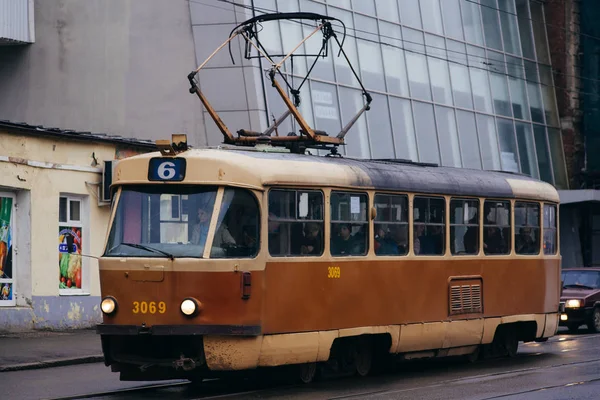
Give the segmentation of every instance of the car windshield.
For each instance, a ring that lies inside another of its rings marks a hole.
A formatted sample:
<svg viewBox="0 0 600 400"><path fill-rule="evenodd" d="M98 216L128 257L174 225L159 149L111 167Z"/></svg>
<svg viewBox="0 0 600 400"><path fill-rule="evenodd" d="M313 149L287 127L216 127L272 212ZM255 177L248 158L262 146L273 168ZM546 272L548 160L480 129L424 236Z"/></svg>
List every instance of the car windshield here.
<svg viewBox="0 0 600 400"><path fill-rule="evenodd" d="M581 288L596 289L600 288L600 271L581 271L563 271L562 275L563 285L564 288Z"/></svg>
<svg viewBox="0 0 600 400"><path fill-rule="evenodd" d="M139 186L123 186L117 206L104 256L176 258L202 258L208 237L216 201L218 188L214 186L181 185ZM257 254L259 239L259 208L255 198L248 190L226 187L216 221L216 228L210 253L210 258L228 258L251 257Z"/></svg>
<svg viewBox="0 0 600 400"><path fill-rule="evenodd" d="M216 199L217 187L170 185L123 188L118 204L108 241L105 256L157 257L202 257L208 228ZM205 222L205 229L195 234L194 225L198 222Z"/></svg>

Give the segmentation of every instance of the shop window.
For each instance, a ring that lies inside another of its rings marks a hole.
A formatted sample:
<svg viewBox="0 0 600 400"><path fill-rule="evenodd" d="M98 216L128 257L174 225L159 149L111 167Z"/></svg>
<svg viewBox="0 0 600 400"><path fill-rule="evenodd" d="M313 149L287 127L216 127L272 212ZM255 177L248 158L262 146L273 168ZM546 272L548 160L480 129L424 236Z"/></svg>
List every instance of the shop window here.
<svg viewBox="0 0 600 400"><path fill-rule="evenodd" d="M6 194L0 193L0 306L12 306L16 305L16 301L14 291L15 277L15 273L13 261L13 251L14 229L15 222L14 219L14 210L15 198L10 194Z"/></svg>
<svg viewBox="0 0 600 400"><path fill-rule="evenodd" d="M61 294L73 294L82 292L82 283L84 273L82 259L83 233L85 229L83 219L83 198L67 196L61 196L59 199L59 237L58 241L59 259L59 266L58 283Z"/></svg>

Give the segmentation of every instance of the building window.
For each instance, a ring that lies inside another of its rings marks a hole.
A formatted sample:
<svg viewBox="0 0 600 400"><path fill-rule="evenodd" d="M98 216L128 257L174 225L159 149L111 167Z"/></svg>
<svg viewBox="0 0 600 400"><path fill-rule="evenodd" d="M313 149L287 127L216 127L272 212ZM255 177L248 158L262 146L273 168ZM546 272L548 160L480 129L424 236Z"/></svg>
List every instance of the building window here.
<svg viewBox="0 0 600 400"><path fill-rule="evenodd" d="M0 193L0 306L16 306L16 300L14 290L14 279L15 275L13 260L14 220L14 208L15 200L13 194Z"/></svg>
<svg viewBox="0 0 600 400"><path fill-rule="evenodd" d="M375 227L375 239L374 246L376 255L406 255L408 252L409 233L408 224L408 197L405 195L389 195L377 194L374 201L376 210Z"/></svg>
<svg viewBox="0 0 600 400"><path fill-rule="evenodd" d="M510 211L510 201L485 201L484 206L484 236L483 234L484 252L487 255L500 255L509 254L511 249L510 240L510 235L511 229L510 222L511 218Z"/></svg>
<svg viewBox="0 0 600 400"><path fill-rule="evenodd" d="M367 217L368 201L367 194L355 193L332 192L330 201L331 211L331 238L330 242L331 250L331 254L335 256L351 256L366 255L368 248L368 221Z"/></svg>
<svg viewBox="0 0 600 400"><path fill-rule="evenodd" d="M83 272L81 255L83 243L82 239L84 230L83 215L83 198L67 196L60 196L59 201L59 283L60 294L78 293L82 291Z"/></svg>
<svg viewBox="0 0 600 400"><path fill-rule="evenodd" d="M414 218L414 252L418 255L443 255L445 252L445 199L441 198L415 197L413 210Z"/></svg>
<svg viewBox="0 0 600 400"><path fill-rule="evenodd" d="M323 192L314 190L272 190L269 192L268 245L270 255L279 257L292 256L320 256L323 252L323 233L324 223Z"/></svg>
<svg viewBox="0 0 600 400"><path fill-rule="evenodd" d="M528 255L532 255L539 254L540 248L540 205L535 203L516 202L515 205L515 246L517 254Z"/></svg>
<svg viewBox="0 0 600 400"><path fill-rule="evenodd" d="M452 199L450 203L450 244L452 255L471 255L478 254L479 250L479 200L474 200Z"/></svg>
<svg viewBox="0 0 600 400"><path fill-rule="evenodd" d="M557 231L556 210L556 206L545 204L544 207L544 254L551 255L556 254L557 246Z"/></svg>

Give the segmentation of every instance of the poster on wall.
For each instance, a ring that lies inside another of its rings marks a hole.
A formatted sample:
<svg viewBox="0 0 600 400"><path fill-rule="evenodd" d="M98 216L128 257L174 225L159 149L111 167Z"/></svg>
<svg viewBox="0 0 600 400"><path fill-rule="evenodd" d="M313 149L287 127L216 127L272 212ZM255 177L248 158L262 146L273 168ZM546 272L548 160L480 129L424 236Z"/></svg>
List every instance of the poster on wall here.
<svg viewBox="0 0 600 400"><path fill-rule="evenodd" d="M15 301L13 293L14 282L13 269L13 235L11 222L13 203L13 198L0 196L0 305L14 305Z"/></svg>
<svg viewBox="0 0 600 400"><path fill-rule="evenodd" d="M60 226L59 231L59 289L81 289L82 262L81 264L82 235L80 227L74 227Z"/></svg>

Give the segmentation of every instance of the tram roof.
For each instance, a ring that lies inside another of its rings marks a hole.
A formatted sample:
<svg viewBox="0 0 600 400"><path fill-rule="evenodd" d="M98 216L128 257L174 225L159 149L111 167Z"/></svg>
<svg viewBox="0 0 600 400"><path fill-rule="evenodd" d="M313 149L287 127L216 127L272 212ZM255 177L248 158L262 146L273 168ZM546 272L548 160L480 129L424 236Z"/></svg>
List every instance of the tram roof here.
<svg viewBox="0 0 600 400"><path fill-rule="evenodd" d="M463 196L498 198L523 198L559 202L558 192L553 186L545 182L524 175L505 172L480 170L429 165L391 160L370 160L295 154L291 153L220 149L192 149L177 155L188 160L186 182L202 181L208 183L213 180L204 176L200 177L194 172L201 171L215 175L214 183L226 184L227 183L259 188L266 186L283 185L342 187ZM154 152L129 158L146 164L140 179L147 176L147 162L151 157L160 157L160 153ZM132 182L133 174L122 171L121 183ZM196 160L204 166L194 165Z"/></svg>

